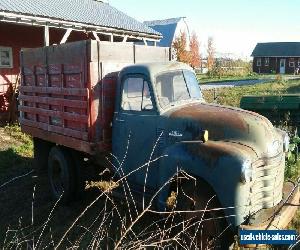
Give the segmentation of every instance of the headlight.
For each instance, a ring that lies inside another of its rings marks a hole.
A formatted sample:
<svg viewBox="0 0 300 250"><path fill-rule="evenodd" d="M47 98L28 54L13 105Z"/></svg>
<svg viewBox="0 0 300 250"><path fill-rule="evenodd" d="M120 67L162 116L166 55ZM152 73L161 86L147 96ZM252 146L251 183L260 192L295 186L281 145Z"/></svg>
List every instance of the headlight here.
<svg viewBox="0 0 300 250"><path fill-rule="evenodd" d="M286 132L283 138L283 150L286 154L289 150L290 138Z"/></svg>
<svg viewBox="0 0 300 250"><path fill-rule="evenodd" d="M277 140L272 143L268 145L267 151L268 155L273 156L277 154L278 153L279 153L280 146L280 142Z"/></svg>
<svg viewBox="0 0 300 250"><path fill-rule="evenodd" d="M247 160L243 162L241 172L241 179L242 183L244 183L251 182L252 180L253 174L251 162L250 160Z"/></svg>

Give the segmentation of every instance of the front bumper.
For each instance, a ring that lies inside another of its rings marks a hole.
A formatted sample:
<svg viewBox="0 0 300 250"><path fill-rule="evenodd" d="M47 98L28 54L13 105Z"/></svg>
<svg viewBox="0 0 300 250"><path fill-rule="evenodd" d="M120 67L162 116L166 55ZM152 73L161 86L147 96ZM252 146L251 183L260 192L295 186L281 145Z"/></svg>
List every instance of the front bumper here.
<svg viewBox="0 0 300 250"><path fill-rule="evenodd" d="M300 199L300 193L299 186L295 188L292 183L285 183L283 187L283 199L279 204L272 208L262 209L252 216L248 224L238 226L241 230L245 229L252 230L268 230L285 229L292 220L299 207Z"/></svg>

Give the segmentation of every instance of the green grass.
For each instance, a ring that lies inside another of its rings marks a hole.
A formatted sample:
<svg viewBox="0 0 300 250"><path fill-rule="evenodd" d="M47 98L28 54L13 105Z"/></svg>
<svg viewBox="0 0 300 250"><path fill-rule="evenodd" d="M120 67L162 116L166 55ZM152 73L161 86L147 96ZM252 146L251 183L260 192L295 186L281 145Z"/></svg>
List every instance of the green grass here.
<svg viewBox="0 0 300 250"><path fill-rule="evenodd" d="M288 180L297 181L297 180L300 176L300 160L296 161L298 162L292 161L287 160L287 162L285 172L285 178Z"/></svg>
<svg viewBox="0 0 300 250"><path fill-rule="evenodd" d="M16 146L12 145L12 148L19 154L24 157L32 157L33 155L33 142L31 136L28 135L22 132L20 126L16 125L11 125L13 126L6 126L4 129L5 132L10 136L22 144L18 146Z"/></svg>
<svg viewBox="0 0 300 250"><path fill-rule="evenodd" d="M18 125L8 126L4 127L0 132L7 137L11 138L6 145L5 142L1 142L0 151L0 160L1 164L0 170L6 170L7 167L12 166L18 165L23 164L21 165L26 165L30 164L33 156L33 143L31 137L23 133Z"/></svg>
<svg viewBox="0 0 300 250"><path fill-rule="evenodd" d="M300 93L300 80L292 80L288 81L284 81L280 82L274 81L274 82L258 84L254 85L243 86L231 88L226 88L216 89L217 101L219 104L232 106L239 107L241 97L245 95L270 95L285 94L289 93L292 94L296 93ZM214 91L216 91L212 89L203 91L204 98L208 102L214 102Z"/></svg>

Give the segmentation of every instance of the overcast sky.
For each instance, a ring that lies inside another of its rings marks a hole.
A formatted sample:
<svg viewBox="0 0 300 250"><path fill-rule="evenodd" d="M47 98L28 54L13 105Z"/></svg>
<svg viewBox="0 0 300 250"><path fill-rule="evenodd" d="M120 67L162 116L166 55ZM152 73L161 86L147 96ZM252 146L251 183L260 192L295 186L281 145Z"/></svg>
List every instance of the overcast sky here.
<svg viewBox="0 0 300 250"><path fill-rule="evenodd" d="M133 0L108 0L111 5L140 21L162 19L185 16L190 28L197 33L202 45L202 50L204 52L208 36L212 36L215 42L215 46L218 52L227 53L233 53L242 57L249 57L257 42L290 41L300 41L300 0L183 0L153 0L149 1Z"/></svg>

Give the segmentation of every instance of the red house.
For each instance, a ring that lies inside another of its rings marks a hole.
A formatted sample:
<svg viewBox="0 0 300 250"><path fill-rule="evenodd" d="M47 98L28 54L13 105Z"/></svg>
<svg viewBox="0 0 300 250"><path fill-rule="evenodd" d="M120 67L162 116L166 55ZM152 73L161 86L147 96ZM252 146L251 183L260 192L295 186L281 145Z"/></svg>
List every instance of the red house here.
<svg viewBox="0 0 300 250"><path fill-rule="evenodd" d="M268 73L293 74L299 70L300 66L300 42L271 42L267 43L258 43L254 49L251 55L253 58L253 71L257 73Z"/></svg>
<svg viewBox="0 0 300 250"><path fill-rule="evenodd" d="M8 100L12 87L16 85L19 72L19 53L22 48L30 48L81 40L91 39L114 42L130 42L143 41L146 45L149 40L155 44L162 38L161 34L147 26L139 22L100 0L41 0L37 1L29 0L0 0L0 105L0 120L7 119Z"/></svg>

